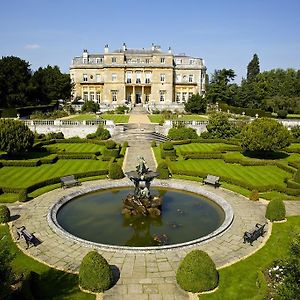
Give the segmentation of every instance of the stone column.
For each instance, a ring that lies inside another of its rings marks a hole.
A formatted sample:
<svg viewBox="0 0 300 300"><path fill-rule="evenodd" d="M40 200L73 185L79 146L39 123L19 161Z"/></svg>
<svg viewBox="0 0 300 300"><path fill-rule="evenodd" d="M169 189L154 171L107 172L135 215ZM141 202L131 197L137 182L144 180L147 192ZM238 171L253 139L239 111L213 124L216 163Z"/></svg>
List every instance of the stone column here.
<svg viewBox="0 0 300 300"><path fill-rule="evenodd" d="M135 104L136 102L136 98L135 85L133 85L133 90L132 103Z"/></svg>
<svg viewBox="0 0 300 300"><path fill-rule="evenodd" d="M142 93L141 97L142 99L141 100L142 104L145 104L145 95L144 86L142 86Z"/></svg>

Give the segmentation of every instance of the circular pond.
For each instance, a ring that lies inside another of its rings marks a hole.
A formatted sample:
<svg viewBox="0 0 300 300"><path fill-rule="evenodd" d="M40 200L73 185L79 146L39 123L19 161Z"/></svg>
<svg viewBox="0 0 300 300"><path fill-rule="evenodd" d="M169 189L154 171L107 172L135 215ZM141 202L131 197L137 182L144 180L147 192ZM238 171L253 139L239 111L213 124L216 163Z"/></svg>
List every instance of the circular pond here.
<svg viewBox="0 0 300 300"><path fill-rule="evenodd" d="M125 216L121 214L123 202L122 200L130 193L132 193L132 189L126 188L121 189L99 190L95 192L84 194L67 201L63 201L56 209L56 225L68 234L76 237L80 240L88 241L92 244L108 245L112 247L116 246L125 248L130 247L137 248L144 247L151 248L163 245L162 246L184 244L196 240L200 240L214 232L223 224L225 217L224 210L216 203L198 194L171 189L166 189L157 187L151 189L151 195L161 195L163 198L162 213L160 217Z"/></svg>

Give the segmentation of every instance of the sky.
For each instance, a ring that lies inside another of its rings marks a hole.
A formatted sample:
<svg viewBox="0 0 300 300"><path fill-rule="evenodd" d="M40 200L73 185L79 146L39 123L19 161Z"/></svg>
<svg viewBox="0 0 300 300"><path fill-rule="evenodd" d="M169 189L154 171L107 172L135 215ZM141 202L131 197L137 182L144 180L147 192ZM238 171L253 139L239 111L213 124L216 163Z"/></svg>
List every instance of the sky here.
<svg viewBox="0 0 300 300"><path fill-rule="evenodd" d="M270 70L276 68L289 68L300 69L300 0L197 0L150 0L146 1L142 0L92 0L86 1L72 0L0 0L0 56L17 56L29 62L32 70L49 65L58 65L63 72L69 72L69 68L72 58L81 55L83 49L87 49L90 53L103 53L105 43L109 45L110 51L121 48L122 44L126 43L128 48L148 48L153 43L161 46L166 52L170 45L174 54L185 53L192 56L204 58L208 74L213 73L215 69L229 68L233 69L237 75L236 82L240 81L246 74L247 65L255 52L259 56L261 71Z"/></svg>

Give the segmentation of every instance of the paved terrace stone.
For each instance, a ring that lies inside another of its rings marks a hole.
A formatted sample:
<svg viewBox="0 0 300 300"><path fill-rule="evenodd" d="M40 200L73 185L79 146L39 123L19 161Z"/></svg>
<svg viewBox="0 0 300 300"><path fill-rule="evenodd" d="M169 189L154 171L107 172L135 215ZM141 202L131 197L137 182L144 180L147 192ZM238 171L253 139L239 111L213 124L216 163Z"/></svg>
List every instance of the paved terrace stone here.
<svg viewBox="0 0 300 300"><path fill-rule="evenodd" d="M207 252L211 256L218 268L236 261L256 251L266 240L268 235L259 238L252 247L248 244L243 244L243 233L253 227L257 223L265 223L265 205L260 202L252 202L240 195L221 188L215 189L210 186L202 186L204 190L212 192L224 198L232 207L234 211L234 219L232 225L224 232L215 238L205 242L182 248L154 251L147 253L97 249L107 260L119 270L120 277L115 286L108 291L104 293L104 299L141 299L188 299L188 294L182 291L176 284L175 274L180 261L191 249L200 249ZM10 207L13 215L20 214L19 218L12 222L13 239L16 239L16 232L15 228L23 225L39 239L43 242L38 246L27 249L23 240L17 244L23 252L52 267L70 272L78 272L81 259L92 249L77 242L66 238L52 230L47 221L47 215L50 208L58 199L80 189L98 186L103 187L111 185L112 180L97 180L83 183L81 187L74 187L67 189L57 189L42 195L26 203L18 204ZM173 183L199 187L199 183L172 179ZM114 181L115 184L126 181L131 185L130 180L125 178L119 181Z"/></svg>

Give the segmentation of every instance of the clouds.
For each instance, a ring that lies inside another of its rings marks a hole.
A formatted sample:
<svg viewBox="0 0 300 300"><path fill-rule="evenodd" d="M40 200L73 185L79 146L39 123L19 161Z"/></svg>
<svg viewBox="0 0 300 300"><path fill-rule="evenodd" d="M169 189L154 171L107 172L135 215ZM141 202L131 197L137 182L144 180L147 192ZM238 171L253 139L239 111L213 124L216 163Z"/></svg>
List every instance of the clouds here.
<svg viewBox="0 0 300 300"><path fill-rule="evenodd" d="M26 44L25 47L25 49L33 50L41 48L42 47L38 44Z"/></svg>

